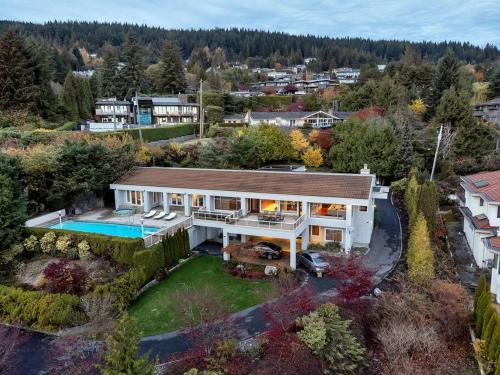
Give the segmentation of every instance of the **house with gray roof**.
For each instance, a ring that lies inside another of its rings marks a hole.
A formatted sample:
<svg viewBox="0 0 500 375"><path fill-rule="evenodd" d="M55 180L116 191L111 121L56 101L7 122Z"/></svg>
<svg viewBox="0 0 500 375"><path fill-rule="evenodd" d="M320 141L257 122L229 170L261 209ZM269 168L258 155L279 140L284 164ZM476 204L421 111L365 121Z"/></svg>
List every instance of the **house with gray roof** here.
<svg viewBox="0 0 500 375"><path fill-rule="evenodd" d="M494 124L500 125L500 97L478 104L474 106L474 116L479 118L484 121L491 122L496 123Z"/></svg>
<svg viewBox="0 0 500 375"><path fill-rule="evenodd" d="M335 123L345 120L342 117L322 111L308 112L310 111L290 112L253 112L249 111L245 116L245 122L249 124L250 126L265 123L282 127L302 127L323 128L332 127Z"/></svg>

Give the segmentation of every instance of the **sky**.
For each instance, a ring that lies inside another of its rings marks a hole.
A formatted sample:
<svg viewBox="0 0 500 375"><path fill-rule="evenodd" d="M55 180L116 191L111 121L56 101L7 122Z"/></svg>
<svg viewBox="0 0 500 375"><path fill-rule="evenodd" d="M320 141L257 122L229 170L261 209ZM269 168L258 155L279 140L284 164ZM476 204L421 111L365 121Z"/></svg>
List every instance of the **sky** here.
<svg viewBox="0 0 500 375"><path fill-rule="evenodd" d="M0 0L0 19L5 19L41 23L54 20L118 21L170 28L192 28L237 27L286 32L292 34L308 34L337 37L347 36L377 39L393 39L442 41L446 40L467 41L480 46L490 43L500 47L500 0L334 0L200 0L72 0Z"/></svg>

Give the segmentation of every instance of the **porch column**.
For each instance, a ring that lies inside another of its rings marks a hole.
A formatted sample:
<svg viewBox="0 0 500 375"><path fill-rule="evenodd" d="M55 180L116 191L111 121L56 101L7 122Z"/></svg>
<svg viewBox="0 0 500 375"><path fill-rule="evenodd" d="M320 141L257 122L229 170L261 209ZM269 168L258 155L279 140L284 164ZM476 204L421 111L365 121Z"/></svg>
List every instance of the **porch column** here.
<svg viewBox="0 0 500 375"><path fill-rule="evenodd" d="M146 191L144 191L142 192L143 208L144 212L149 212L151 209L151 204L150 193Z"/></svg>
<svg viewBox="0 0 500 375"><path fill-rule="evenodd" d="M213 211L212 202L212 196L210 195L205 195L205 206L207 211Z"/></svg>
<svg viewBox="0 0 500 375"><path fill-rule="evenodd" d="M296 268L296 238L294 237L293 236L290 240L290 268L293 270L297 269Z"/></svg>
<svg viewBox="0 0 500 375"><path fill-rule="evenodd" d="M247 241L247 236L244 234L239 235L241 236L241 242L244 243Z"/></svg>
<svg viewBox="0 0 500 375"><path fill-rule="evenodd" d="M190 195L186 193L183 198L184 202L184 215L187 217L191 215L191 203L190 199L191 197Z"/></svg>
<svg viewBox="0 0 500 375"><path fill-rule="evenodd" d="M168 215L170 212L170 193L164 192L163 195L163 209Z"/></svg>
<svg viewBox="0 0 500 375"><path fill-rule="evenodd" d="M115 189L114 192L115 205L115 209L119 209L122 204L122 191Z"/></svg>
<svg viewBox="0 0 500 375"><path fill-rule="evenodd" d="M303 251L307 250L307 249L309 245L309 225L308 225L301 234L301 238L302 240L301 244L301 248Z"/></svg>
<svg viewBox="0 0 500 375"><path fill-rule="evenodd" d="M307 201L302 201L302 215L304 215L306 219L309 218L309 205Z"/></svg>
<svg viewBox="0 0 500 375"><path fill-rule="evenodd" d="M345 251L346 253L350 253L352 247L353 239L353 233L354 229L352 225L352 210L353 206L351 204L347 204L346 207L346 226L344 244Z"/></svg>
<svg viewBox="0 0 500 375"><path fill-rule="evenodd" d="M247 209L247 199L245 198L240 198L241 204L242 217L246 215L248 210Z"/></svg>
<svg viewBox="0 0 500 375"><path fill-rule="evenodd" d="M223 246L224 248L228 246L229 244L229 234L224 228L223 231Z"/></svg>

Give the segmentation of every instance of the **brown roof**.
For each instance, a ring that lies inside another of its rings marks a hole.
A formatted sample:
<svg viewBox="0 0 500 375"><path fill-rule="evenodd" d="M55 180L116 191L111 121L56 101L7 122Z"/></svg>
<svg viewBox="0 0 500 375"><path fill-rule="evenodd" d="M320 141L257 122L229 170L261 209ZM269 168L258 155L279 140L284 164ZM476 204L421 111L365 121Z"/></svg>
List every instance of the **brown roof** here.
<svg viewBox="0 0 500 375"><path fill-rule="evenodd" d="M360 175L296 172L274 172L230 170L176 168L142 167L131 170L128 174L116 182L117 184L176 188L243 192L330 197L343 198L368 199L371 191L372 175Z"/></svg>
<svg viewBox="0 0 500 375"><path fill-rule="evenodd" d="M462 178L466 185L469 190L475 193L481 193L485 195L489 200L494 201L500 201L500 170L496 170L498 171L483 172L463 177ZM485 184L479 184L480 187L478 187L474 184L479 182L484 180Z"/></svg>

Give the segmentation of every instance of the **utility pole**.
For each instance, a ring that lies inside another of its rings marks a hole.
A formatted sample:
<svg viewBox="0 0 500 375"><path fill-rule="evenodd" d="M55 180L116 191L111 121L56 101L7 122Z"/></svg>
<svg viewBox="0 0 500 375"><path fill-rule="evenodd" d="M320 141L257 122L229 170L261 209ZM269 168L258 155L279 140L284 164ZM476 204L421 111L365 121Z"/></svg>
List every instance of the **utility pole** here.
<svg viewBox="0 0 500 375"><path fill-rule="evenodd" d="M116 122L116 102L117 100L115 96L113 99L113 119L114 131L118 130L117 129Z"/></svg>
<svg viewBox="0 0 500 375"><path fill-rule="evenodd" d="M139 132L139 136L141 145L142 145L143 141L141 125L140 118L140 112L138 96L137 92L137 90L135 94L136 104L136 109L137 123L139 127L138 128Z"/></svg>
<svg viewBox="0 0 500 375"><path fill-rule="evenodd" d="M200 118L200 139L203 138L204 126L204 120L203 101L203 81L204 80L200 79L200 103L200 109L199 107L200 114L199 112Z"/></svg>
<svg viewBox="0 0 500 375"><path fill-rule="evenodd" d="M439 146L442 138L442 133L443 127L444 126L440 125L440 129L438 134L437 141L436 149L433 162L432 170L431 172L430 181L433 181L438 154L439 150Z"/></svg>

